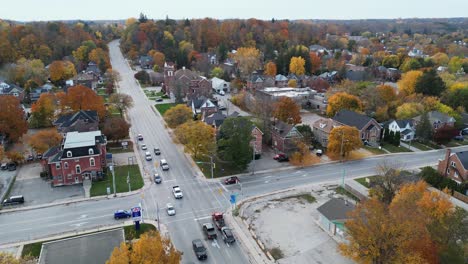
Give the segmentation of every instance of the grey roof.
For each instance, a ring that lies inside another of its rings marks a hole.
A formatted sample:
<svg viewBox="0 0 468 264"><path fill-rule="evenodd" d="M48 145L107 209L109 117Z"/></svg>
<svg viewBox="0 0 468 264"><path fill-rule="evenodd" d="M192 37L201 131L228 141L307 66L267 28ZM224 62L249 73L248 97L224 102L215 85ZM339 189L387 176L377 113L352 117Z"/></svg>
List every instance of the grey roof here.
<svg viewBox="0 0 468 264"><path fill-rule="evenodd" d="M204 122L209 125L214 125L217 127L218 127L223 123L227 116L219 112L216 112L204 118Z"/></svg>
<svg viewBox="0 0 468 264"><path fill-rule="evenodd" d="M401 135L407 135L413 132L413 130L409 129L405 129L399 133L403 134Z"/></svg>
<svg viewBox="0 0 468 264"><path fill-rule="evenodd" d="M80 110L80 111L75 113L62 116L59 117L54 123L55 125L59 125L61 127L67 127L71 125L76 122L76 121L81 119L84 120L88 120L88 122L98 122L98 116L96 111L89 111Z"/></svg>
<svg viewBox="0 0 468 264"><path fill-rule="evenodd" d="M93 146L89 146L73 148L67 148L61 151L59 157L62 158L68 158L67 156L67 152L71 151L72 155L72 158L80 157L85 156L89 156L89 149L92 149L94 154L93 155L101 154L100 153L100 149L95 145Z"/></svg>
<svg viewBox="0 0 468 264"><path fill-rule="evenodd" d="M332 198L332 199L325 203L316 209L320 212L320 213L326 217L329 221L342 220L348 219L347 214L349 212L355 209L355 205L349 202L345 202L345 200L336 198Z"/></svg>
<svg viewBox="0 0 468 264"><path fill-rule="evenodd" d="M334 120L345 125L352 126L353 126L360 130L367 124L372 120L372 118L365 115L360 114L353 111L343 109L338 112L333 118L333 120Z"/></svg>
<svg viewBox="0 0 468 264"><path fill-rule="evenodd" d="M458 156L458 158L465 169L466 170L468 170L468 151L460 151L462 152L458 152L454 153Z"/></svg>
<svg viewBox="0 0 468 264"><path fill-rule="evenodd" d="M413 126L413 120L411 119L405 119L403 120L395 120L399 127L401 128L406 127L407 124L409 123L410 126Z"/></svg>
<svg viewBox="0 0 468 264"><path fill-rule="evenodd" d="M293 128L294 126L283 122L279 120L275 123L273 124L273 128L277 131L282 138L285 138L288 134Z"/></svg>
<svg viewBox="0 0 468 264"><path fill-rule="evenodd" d="M432 123L440 121L440 122L445 123L450 122L454 122L454 119L448 115L445 114L438 111L433 111L426 113L428 114L428 118L431 122ZM415 117L414 120L418 121L421 119L422 115Z"/></svg>
<svg viewBox="0 0 468 264"><path fill-rule="evenodd" d="M468 114L466 113L462 113L461 115L461 119L462 123L466 126L468 125Z"/></svg>
<svg viewBox="0 0 468 264"><path fill-rule="evenodd" d="M281 74L279 74L275 76L275 81L288 81L288 78L285 76Z"/></svg>
<svg viewBox="0 0 468 264"><path fill-rule="evenodd" d="M229 117L236 117L241 116L239 115L241 114L236 111L233 112L233 113L228 116Z"/></svg>

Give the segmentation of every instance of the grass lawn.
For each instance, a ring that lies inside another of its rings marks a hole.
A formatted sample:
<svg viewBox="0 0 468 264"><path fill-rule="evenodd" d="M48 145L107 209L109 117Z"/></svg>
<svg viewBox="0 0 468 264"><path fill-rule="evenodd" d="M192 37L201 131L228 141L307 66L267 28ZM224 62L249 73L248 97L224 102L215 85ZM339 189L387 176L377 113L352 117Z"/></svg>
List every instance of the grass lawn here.
<svg viewBox="0 0 468 264"><path fill-rule="evenodd" d="M215 160L214 177L215 178L227 176L243 173L245 172L245 170L241 170L235 166L232 165L228 163L220 162L216 162ZM206 162L204 163L197 163L197 164L205 176L207 178L211 178L211 167L209 159L199 159L195 162Z"/></svg>
<svg viewBox="0 0 468 264"><path fill-rule="evenodd" d="M130 180L131 190L136 190L142 188L144 184L143 179L140 173L138 165L128 165L122 166L115 167L116 191L118 193L129 192L127 181L128 171L130 174ZM113 192L112 189L113 185L112 176L111 172L108 170L105 178L103 181L93 182L91 187L90 194L92 196L107 195L107 187L111 187L111 193Z"/></svg>
<svg viewBox="0 0 468 264"><path fill-rule="evenodd" d="M461 142L459 141L451 141L446 144L445 145L445 146L450 147L457 147L463 145L459 143Z"/></svg>
<svg viewBox="0 0 468 264"><path fill-rule="evenodd" d="M430 142L423 143L426 145L431 148L436 149L441 149L442 147L434 143L429 141Z"/></svg>
<svg viewBox="0 0 468 264"><path fill-rule="evenodd" d="M398 147L391 144L384 144L383 147L384 148L390 152L394 153L405 152L412 152L412 151L402 146Z"/></svg>
<svg viewBox="0 0 468 264"><path fill-rule="evenodd" d="M377 148L366 146L363 147L363 148L376 155L384 154L388 153L383 150L378 148Z"/></svg>
<svg viewBox="0 0 468 264"><path fill-rule="evenodd" d="M110 143L107 144L107 152L110 153L114 154L121 153L133 152L133 142L128 140L125 141L129 144L128 145L126 149L124 149L121 147L121 143L114 142Z"/></svg>
<svg viewBox="0 0 468 264"><path fill-rule="evenodd" d="M358 197L357 197L342 187L340 186L335 189L335 191L336 193L344 195L356 201L360 201Z"/></svg>
<svg viewBox="0 0 468 264"><path fill-rule="evenodd" d="M432 150L432 148L428 146L416 141L412 141L411 144L411 146L415 146L414 147L419 149L423 151Z"/></svg>
<svg viewBox="0 0 468 264"><path fill-rule="evenodd" d="M356 181L362 185L367 188L370 188L369 184L366 182L366 178L369 178L371 182L373 178L378 177L376 176L368 176L370 177L366 177L354 179Z"/></svg>
<svg viewBox="0 0 468 264"><path fill-rule="evenodd" d="M143 223L141 224L140 225L140 230L137 232L135 229L134 225L126 226L124 226L125 240L139 239L140 235L148 231L153 230L157 230L155 229L157 228L150 224ZM44 243L53 241L55 240L45 240L43 241L29 244L25 244L21 255L23 257L30 256L34 258L39 258L43 242ZM71 237L66 237L68 238L72 238L77 236L69 236ZM91 234L93 233L89 233L87 234Z"/></svg>
<svg viewBox="0 0 468 264"><path fill-rule="evenodd" d="M135 226L133 225L124 227L125 236L125 240L130 240L137 239L141 236L140 235L148 231L155 230L157 229L152 225L150 224L141 223L143 224L140 224L140 230L138 231L135 230Z"/></svg>
<svg viewBox="0 0 468 264"><path fill-rule="evenodd" d="M155 107L160 113L162 115L164 115L165 112L177 104L173 103L166 103L164 104L156 104Z"/></svg>

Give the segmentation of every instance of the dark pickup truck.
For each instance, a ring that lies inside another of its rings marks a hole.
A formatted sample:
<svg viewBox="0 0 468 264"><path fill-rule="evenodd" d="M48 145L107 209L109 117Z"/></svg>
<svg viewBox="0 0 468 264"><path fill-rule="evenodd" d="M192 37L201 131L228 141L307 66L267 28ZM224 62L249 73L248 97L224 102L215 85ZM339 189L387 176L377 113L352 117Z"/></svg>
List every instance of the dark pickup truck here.
<svg viewBox="0 0 468 264"><path fill-rule="evenodd" d="M217 228L218 230L222 230L220 229L225 226L225 222L223 217L223 213L218 212L214 212L212 215L212 220L214 224Z"/></svg>
<svg viewBox="0 0 468 264"><path fill-rule="evenodd" d="M216 239L217 237L216 229L214 228L213 224L209 223L205 223L203 226L203 229L208 239Z"/></svg>

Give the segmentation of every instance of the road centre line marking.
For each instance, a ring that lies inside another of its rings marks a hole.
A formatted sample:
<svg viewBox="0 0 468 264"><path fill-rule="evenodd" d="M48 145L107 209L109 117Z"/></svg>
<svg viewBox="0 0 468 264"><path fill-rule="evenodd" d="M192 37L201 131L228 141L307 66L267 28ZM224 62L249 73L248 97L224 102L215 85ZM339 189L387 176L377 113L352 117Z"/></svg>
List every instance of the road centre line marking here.
<svg viewBox="0 0 468 264"><path fill-rule="evenodd" d="M203 219L207 219L211 218L211 215L208 216L196 218L194 218L194 221L202 220Z"/></svg>

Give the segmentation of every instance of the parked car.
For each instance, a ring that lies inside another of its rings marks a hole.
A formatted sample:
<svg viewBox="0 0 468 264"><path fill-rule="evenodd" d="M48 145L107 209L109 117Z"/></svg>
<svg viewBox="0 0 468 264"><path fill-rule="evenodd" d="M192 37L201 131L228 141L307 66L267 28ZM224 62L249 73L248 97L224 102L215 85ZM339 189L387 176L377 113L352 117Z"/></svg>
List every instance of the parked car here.
<svg viewBox="0 0 468 264"><path fill-rule="evenodd" d="M154 148L154 151L155 155L160 155L161 153L160 149L158 148Z"/></svg>
<svg viewBox="0 0 468 264"><path fill-rule="evenodd" d="M154 176L154 181L156 184L160 184L162 181L162 180L161 176L157 173L155 173Z"/></svg>
<svg viewBox="0 0 468 264"><path fill-rule="evenodd" d="M170 216L172 216L176 214L176 212L174 206L172 204L168 203L166 207L167 213Z"/></svg>
<svg viewBox="0 0 468 264"><path fill-rule="evenodd" d="M233 184L237 184L239 181L238 177L234 176L233 176L231 177L230 177L226 179L225 179L224 183L227 185Z"/></svg>
<svg viewBox="0 0 468 264"><path fill-rule="evenodd" d="M289 157L285 154L283 153L279 153L277 154L272 158L274 159L278 161L278 162L289 161Z"/></svg>
<svg viewBox="0 0 468 264"><path fill-rule="evenodd" d="M18 195L16 196L12 196L4 200L2 204L5 206L11 205L20 204L24 203L24 197L22 195Z"/></svg>
<svg viewBox="0 0 468 264"><path fill-rule="evenodd" d="M460 135L458 135L454 137L454 140L460 141L464 141L464 136Z"/></svg>
<svg viewBox="0 0 468 264"><path fill-rule="evenodd" d="M194 252L198 260L206 260L207 258L207 252L206 248L203 244L202 240L198 239L196 239L192 241L192 244Z"/></svg>
<svg viewBox="0 0 468 264"><path fill-rule="evenodd" d="M219 95L224 96L225 95L225 91L221 90L217 93L219 93Z"/></svg>
<svg viewBox="0 0 468 264"><path fill-rule="evenodd" d="M33 154L32 156L31 154L29 155L28 156L26 160L29 162L34 160Z"/></svg>
<svg viewBox="0 0 468 264"><path fill-rule="evenodd" d="M464 135L468 135L468 128L465 128L461 130L461 134Z"/></svg>
<svg viewBox="0 0 468 264"><path fill-rule="evenodd" d="M43 156L42 153L37 153L36 158L37 159L42 159Z"/></svg>
<svg viewBox="0 0 468 264"><path fill-rule="evenodd" d="M142 134L138 134L138 135L137 137L140 142L141 140L142 142L143 138Z"/></svg>
<svg viewBox="0 0 468 264"><path fill-rule="evenodd" d="M157 102L161 102L164 100L160 97L158 97L154 100Z"/></svg>
<svg viewBox="0 0 468 264"><path fill-rule="evenodd" d="M223 227L222 226L221 231L223 237L223 241L230 244L235 242L236 241L233 234L231 229L227 227Z"/></svg>
<svg viewBox="0 0 468 264"><path fill-rule="evenodd" d="M1 170L7 170L8 168L8 164L5 162L6 163L2 163L0 166Z"/></svg>
<svg viewBox="0 0 468 264"><path fill-rule="evenodd" d="M319 156L319 157L323 155L323 151L321 149L317 149L316 151L316 155Z"/></svg>
<svg viewBox="0 0 468 264"><path fill-rule="evenodd" d="M117 219L127 218L131 217L131 213L129 211L125 210L118 210L114 212L114 219L119 220Z"/></svg>
<svg viewBox="0 0 468 264"><path fill-rule="evenodd" d="M161 159L161 167L163 171L169 170L169 166L166 160L165 159Z"/></svg>
<svg viewBox="0 0 468 264"><path fill-rule="evenodd" d="M141 147L142 150L147 150L147 148L146 144L142 144Z"/></svg>
<svg viewBox="0 0 468 264"><path fill-rule="evenodd" d="M11 162L9 163L8 164L8 171L15 171L17 167L17 164L15 162Z"/></svg>

